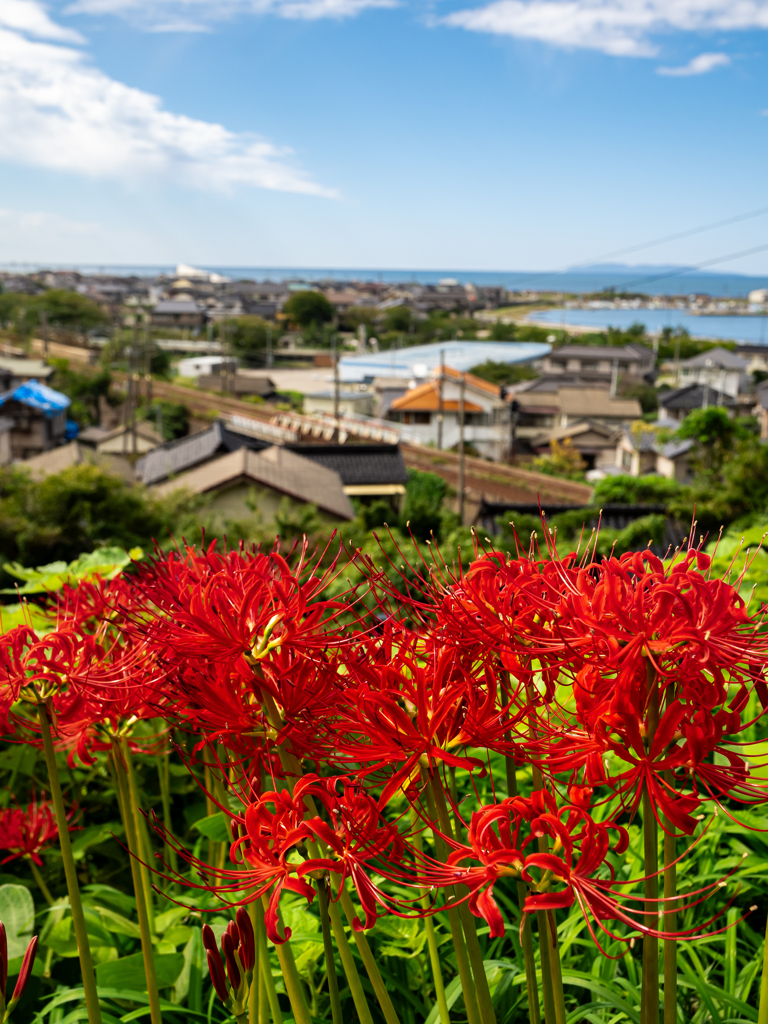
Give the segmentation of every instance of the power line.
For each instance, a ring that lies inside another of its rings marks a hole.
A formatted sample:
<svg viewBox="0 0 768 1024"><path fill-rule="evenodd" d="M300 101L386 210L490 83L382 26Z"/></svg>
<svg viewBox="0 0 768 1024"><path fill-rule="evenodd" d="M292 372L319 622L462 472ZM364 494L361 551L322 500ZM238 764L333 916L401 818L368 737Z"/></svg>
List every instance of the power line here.
<svg viewBox="0 0 768 1024"><path fill-rule="evenodd" d="M696 265L640 278L630 282L621 282L620 287L626 289L643 284L676 276L703 269L707 267L726 262L768 250L768 243L756 247L708 260Z"/></svg>
<svg viewBox="0 0 768 1024"><path fill-rule="evenodd" d="M609 252L580 263L570 265L567 269L576 269L594 264L599 261L629 254L647 248L688 237L711 230L756 217L768 213L768 206L759 209L673 234L621 249Z"/></svg>

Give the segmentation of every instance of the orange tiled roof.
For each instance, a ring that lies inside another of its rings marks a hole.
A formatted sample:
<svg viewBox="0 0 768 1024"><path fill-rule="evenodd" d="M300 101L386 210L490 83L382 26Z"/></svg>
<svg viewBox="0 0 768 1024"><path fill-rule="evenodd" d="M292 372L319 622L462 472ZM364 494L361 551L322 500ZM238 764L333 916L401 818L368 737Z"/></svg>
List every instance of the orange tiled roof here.
<svg viewBox="0 0 768 1024"><path fill-rule="evenodd" d="M411 389L392 403L391 409L401 411L439 411L439 390L436 382L428 382ZM444 400L443 406L444 412L458 412L459 404L458 400ZM464 400L465 412L483 412L482 407L470 401Z"/></svg>
<svg viewBox="0 0 768 1024"><path fill-rule="evenodd" d="M500 395L500 387L491 383L470 373L465 373L466 386L483 391L498 398ZM445 377L449 377L455 380L460 380L462 375L461 372L445 365L444 372Z"/></svg>

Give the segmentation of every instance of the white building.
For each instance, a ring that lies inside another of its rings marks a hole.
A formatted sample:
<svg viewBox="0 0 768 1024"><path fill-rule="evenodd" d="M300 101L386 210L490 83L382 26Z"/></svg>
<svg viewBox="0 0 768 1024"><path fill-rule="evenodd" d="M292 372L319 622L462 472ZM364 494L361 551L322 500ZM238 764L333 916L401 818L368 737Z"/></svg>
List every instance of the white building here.
<svg viewBox="0 0 768 1024"><path fill-rule="evenodd" d="M195 379L199 377L234 370L237 365L237 361L220 355L201 355L187 358L180 360L177 366L179 376L186 378Z"/></svg>
<svg viewBox="0 0 768 1024"><path fill-rule="evenodd" d="M510 439L509 406L501 397L499 387L466 372L464 394L464 440L475 447L482 456L498 460L504 458ZM406 425L408 438L423 444L437 444L439 430L440 388L439 371L434 379L410 388L403 395L392 402L388 414L388 419ZM442 448L453 449L459 443L459 414L461 398L461 373L454 368L445 366L443 381L443 401Z"/></svg>
<svg viewBox="0 0 768 1024"><path fill-rule="evenodd" d="M702 353L680 363L679 384L683 387L693 384L709 385L710 388L734 398L746 387L747 377L748 361L728 350L718 347Z"/></svg>

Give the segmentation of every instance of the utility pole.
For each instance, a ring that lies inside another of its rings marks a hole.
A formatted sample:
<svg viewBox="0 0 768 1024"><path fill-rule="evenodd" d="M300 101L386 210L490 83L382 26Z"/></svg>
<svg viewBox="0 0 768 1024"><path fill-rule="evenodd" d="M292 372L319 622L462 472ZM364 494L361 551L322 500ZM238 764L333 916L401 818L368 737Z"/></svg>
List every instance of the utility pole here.
<svg viewBox="0 0 768 1024"><path fill-rule="evenodd" d="M144 340L145 344L144 361L144 376L146 388L146 397L148 409L151 407L153 399L152 377L151 368L152 350L150 320L145 312L144 321Z"/></svg>
<svg viewBox="0 0 768 1024"><path fill-rule="evenodd" d="M459 479L458 483L459 495L459 510L460 524L464 526L464 521L465 501L464 497L465 483L465 460L464 437L465 415L465 398L466 374L462 372L460 383L459 416Z"/></svg>
<svg viewBox="0 0 768 1024"><path fill-rule="evenodd" d="M273 365L272 335L272 329L270 325L266 331L266 365L267 369L271 369Z"/></svg>
<svg viewBox="0 0 768 1024"><path fill-rule="evenodd" d="M130 405L131 417L131 436L132 440L131 449L133 454L137 453L136 409L138 398L138 392L140 376L137 371L139 364L138 358L139 354L138 339L138 316L135 316L134 321L131 356L131 377L133 381L132 397Z"/></svg>
<svg viewBox="0 0 768 1024"><path fill-rule="evenodd" d="M338 440L339 426L339 379L337 341L337 334L334 332L331 339L332 351L332 360L334 376L333 407L333 414L335 422L335 428L337 440Z"/></svg>
<svg viewBox="0 0 768 1024"><path fill-rule="evenodd" d="M675 340L674 357L676 381L676 385L679 389L680 383L680 346L681 340L678 335Z"/></svg>
<svg viewBox="0 0 768 1024"><path fill-rule="evenodd" d="M41 315L41 331L43 339L43 356L44 360L48 360L49 350L49 343L47 315L47 310L41 310L40 317Z"/></svg>
<svg viewBox="0 0 768 1024"><path fill-rule="evenodd" d="M438 384L438 404L437 427L437 449L442 451L443 443L444 405L444 379L445 373L444 350L441 349L440 356L440 372Z"/></svg>
<svg viewBox="0 0 768 1024"><path fill-rule="evenodd" d="M618 377L618 359L613 359L612 372L610 391L610 397L615 398L617 393Z"/></svg>

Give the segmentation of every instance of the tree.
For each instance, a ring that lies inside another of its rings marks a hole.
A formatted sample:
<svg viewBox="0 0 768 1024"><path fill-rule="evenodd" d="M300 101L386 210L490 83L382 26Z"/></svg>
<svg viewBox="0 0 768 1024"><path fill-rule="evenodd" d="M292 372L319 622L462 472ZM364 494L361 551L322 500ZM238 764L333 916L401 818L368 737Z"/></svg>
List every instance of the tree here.
<svg viewBox="0 0 768 1024"><path fill-rule="evenodd" d="M266 357L268 332L273 330L272 326L261 317L250 315L240 317L235 320L233 328L230 320L230 338L234 354L244 361L248 366L266 366Z"/></svg>
<svg viewBox="0 0 768 1024"><path fill-rule="evenodd" d="M407 306L399 305L390 308L386 310L384 318L384 330L390 332L407 332L411 325L413 318L411 310Z"/></svg>
<svg viewBox="0 0 768 1024"><path fill-rule="evenodd" d="M428 540L432 532L439 538L442 525L442 505L447 493L447 482L437 474L409 469L405 500L401 517L401 528L405 533L412 532L417 542Z"/></svg>
<svg viewBox="0 0 768 1024"><path fill-rule="evenodd" d="M45 310L49 324L66 328L87 331L108 322L108 318L99 305L90 299L76 292L63 289L50 289L35 299L32 308L36 307L37 321L39 323L39 313Z"/></svg>
<svg viewBox="0 0 768 1024"><path fill-rule="evenodd" d="M592 505L599 506L610 504L666 504L673 498L677 497L684 489L678 482L660 476L648 475L636 477L624 474L607 477L596 485Z"/></svg>
<svg viewBox="0 0 768 1024"><path fill-rule="evenodd" d="M526 380L533 380L538 376L535 370L530 366L523 364L506 363L489 360L472 367L469 372L478 377L491 383L499 385L508 385Z"/></svg>
<svg viewBox="0 0 768 1024"><path fill-rule="evenodd" d="M72 403L68 415L82 426L98 424L101 418L100 401L102 397L112 404L117 404L111 393L111 376L108 370L104 370L95 375L79 373L69 368L69 361L65 359L51 359L50 363L56 368L51 383L54 388L68 396Z"/></svg>
<svg viewBox="0 0 768 1024"><path fill-rule="evenodd" d="M330 302L322 293L308 290L295 292L283 307L283 313L293 322L304 328L313 326L317 327L334 319L334 308Z"/></svg>
<svg viewBox="0 0 768 1024"><path fill-rule="evenodd" d="M700 469L717 473L721 468L726 457L732 450L737 439L744 438L747 434L743 427L730 418L727 411L721 407L710 407L705 409L694 409L686 416L676 434L679 439L691 439L696 441L699 451Z"/></svg>
<svg viewBox="0 0 768 1024"><path fill-rule="evenodd" d="M537 470L548 475L557 476L577 480L582 480L587 465L580 453L572 444L571 438L565 438L561 445L555 437L550 442L550 454L533 459L533 463Z"/></svg>
<svg viewBox="0 0 768 1024"><path fill-rule="evenodd" d="M160 400L155 402L145 410L145 415L148 420L153 421L158 425L162 424L162 437L164 441L171 441L187 435L189 431L189 408L182 403Z"/></svg>

